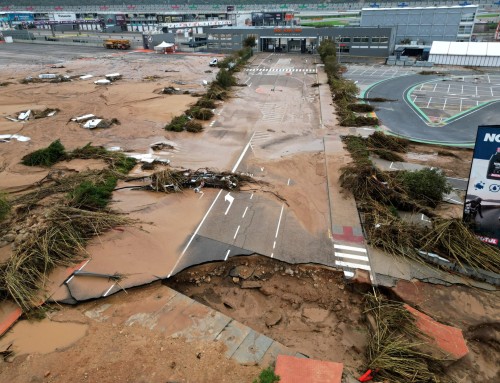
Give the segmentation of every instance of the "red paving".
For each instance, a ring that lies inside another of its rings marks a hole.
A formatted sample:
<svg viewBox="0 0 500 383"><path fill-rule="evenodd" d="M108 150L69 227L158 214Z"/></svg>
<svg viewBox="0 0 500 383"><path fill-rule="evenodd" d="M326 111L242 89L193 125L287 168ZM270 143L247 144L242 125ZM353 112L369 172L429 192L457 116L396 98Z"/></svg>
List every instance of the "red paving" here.
<svg viewBox="0 0 500 383"><path fill-rule="evenodd" d="M405 308L415 316L417 320L416 325L422 332L430 337L429 343L434 345L440 349L445 355L457 360L467 355L469 351L461 330L455 327L444 325L434 320L427 315L405 304Z"/></svg>
<svg viewBox="0 0 500 383"><path fill-rule="evenodd" d="M341 363L330 362L284 355L278 355L275 370L275 374L281 377L279 383L341 383L343 368L343 364Z"/></svg>
<svg viewBox="0 0 500 383"><path fill-rule="evenodd" d="M353 231L353 227L349 226L343 226L343 234L332 234L333 239L341 241L345 241L355 243L363 243L364 241L364 237L362 236L354 235Z"/></svg>

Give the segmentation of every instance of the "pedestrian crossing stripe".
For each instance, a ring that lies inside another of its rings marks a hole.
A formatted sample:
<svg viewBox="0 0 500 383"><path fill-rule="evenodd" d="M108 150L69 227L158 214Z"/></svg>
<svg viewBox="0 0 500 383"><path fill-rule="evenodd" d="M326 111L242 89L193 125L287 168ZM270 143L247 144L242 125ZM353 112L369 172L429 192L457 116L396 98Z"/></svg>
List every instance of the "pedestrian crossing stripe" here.
<svg viewBox="0 0 500 383"><path fill-rule="evenodd" d="M349 246L337 244L334 244L334 248L344 250L348 250L353 251L362 252L366 253L366 249L365 248Z"/></svg>
<svg viewBox="0 0 500 383"><path fill-rule="evenodd" d="M368 262L369 260L367 256L356 255L352 254L343 253L339 252L335 252L335 255L340 258L346 258L356 260L360 260Z"/></svg>
<svg viewBox="0 0 500 383"><path fill-rule="evenodd" d="M371 269L369 265L360 264L348 262L340 261L335 261L335 264L339 266L352 268L353 269L360 269L370 271Z"/></svg>
<svg viewBox="0 0 500 383"><path fill-rule="evenodd" d="M271 68L261 69L255 68L251 68L246 70L248 72L303 72L316 73L316 69L306 68Z"/></svg>

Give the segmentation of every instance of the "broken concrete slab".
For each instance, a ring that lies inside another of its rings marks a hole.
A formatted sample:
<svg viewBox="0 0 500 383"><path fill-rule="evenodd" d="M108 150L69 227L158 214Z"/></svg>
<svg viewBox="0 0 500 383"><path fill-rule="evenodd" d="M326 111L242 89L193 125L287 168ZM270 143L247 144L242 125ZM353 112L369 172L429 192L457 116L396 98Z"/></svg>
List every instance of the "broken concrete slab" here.
<svg viewBox="0 0 500 383"><path fill-rule="evenodd" d="M258 333L253 330L251 330L232 356L231 358L235 360L239 363L243 365L251 365L260 364L262 358L273 342L273 340L264 335Z"/></svg>
<svg viewBox="0 0 500 383"><path fill-rule="evenodd" d="M96 117L94 114L86 114L84 115L78 116L71 119L71 121L82 122L84 122L93 118Z"/></svg>
<svg viewBox="0 0 500 383"><path fill-rule="evenodd" d="M436 321L429 316L405 304L404 306L416 319L416 325L425 335L430 338L425 341L431 346L430 350L431 354L441 359L444 359L453 362L462 358L467 355L469 351L461 330L458 328L442 324ZM428 344L425 345L425 350L429 352Z"/></svg>
<svg viewBox="0 0 500 383"><path fill-rule="evenodd" d="M341 383L343 368L343 364L341 363L302 358L286 355L278 355L275 370L275 374L280 376L280 383Z"/></svg>
<svg viewBox="0 0 500 383"><path fill-rule="evenodd" d="M245 266L237 266L230 270L229 275L232 277L237 277L245 280L252 276L255 270L253 268Z"/></svg>

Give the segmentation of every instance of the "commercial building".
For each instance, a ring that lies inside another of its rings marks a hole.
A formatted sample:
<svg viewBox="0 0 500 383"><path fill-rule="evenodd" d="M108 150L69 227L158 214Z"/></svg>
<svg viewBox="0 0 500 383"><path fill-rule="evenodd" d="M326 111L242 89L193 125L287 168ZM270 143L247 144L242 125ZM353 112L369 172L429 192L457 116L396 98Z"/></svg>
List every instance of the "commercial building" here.
<svg viewBox="0 0 500 383"><path fill-rule="evenodd" d="M211 28L207 31L207 49L222 52L241 50L243 41L250 36L256 39L258 51L314 53L323 39L332 39L338 43L339 55L386 57L393 46L392 28L331 27L319 28L293 26L259 27L246 26L248 27L233 27Z"/></svg>
<svg viewBox="0 0 500 383"><path fill-rule="evenodd" d="M406 43L407 44L411 43L421 45L429 45L434 41L470 41L474 25L477 9L477 5L468 5L464 6L422 7L411 8L407 7L401 8L362 8L360 26L365 27L393 27L395 36L396 44Z"/></svg>

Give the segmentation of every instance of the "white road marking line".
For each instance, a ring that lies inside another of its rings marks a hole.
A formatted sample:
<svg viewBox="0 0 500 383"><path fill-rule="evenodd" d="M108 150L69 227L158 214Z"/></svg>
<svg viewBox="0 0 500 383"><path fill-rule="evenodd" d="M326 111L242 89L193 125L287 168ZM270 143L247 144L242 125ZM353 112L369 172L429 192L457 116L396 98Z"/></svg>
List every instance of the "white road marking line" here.
<svg viewBox="0 0 500 383"><path fill-rule="evenodd" d="M281 210L278 223L277 226L275 237L276 238L277 238L280 226L281 221L284 208L284 204L282 204Z"/></svg>
<svg viewBox="0 0 500 383"><path fill-rule="evenodd" d="M271 256L272 259L274 257L274 253L272 253Z"/></svg>
<svg viewBox="0 0 500 383"><path fill-rule="evenodd" d="M189 241L183 250L180 256L177 260L174 266L171 271L168 275L167 278L171 278L170 277L180 261L184 255L187 249L190 245L194 238L196 236L207 217L218 199L221 194L223 190L221 188L218 193L205 215L193 234L192 235Z"/></svg>
<svg viewBox="0 0 500 383"><path fill-rule="evenodd" d="M446 98L445 97L443 106L442 110L446 110L445 109L447 102L448 99Z"/></svg>
<svg viewBox="0 0 500 383"><path fill-rule="evenodd" d="M276 245L276 241L274 241L273 245L273 249L275 249Z"/></svg>
<svg viewBox="0 0 500 383"><path fill-rule="evenodd" d="M287 186L291 185L290 184L290 177L287 182Z"/></svg>
<svg viewBox="0 0 500 383"><path fill-rule="evenodd" d="M248 208L248 206L247 206L244 211L243 216L242 214L242 218L244 218L247 212Z"/></svg>
<svg viewBox="0 0 500 383"><path fill-rule="evenodd" d="M334 248L344 250L348 250L353 251L362 252L366 253L367 252L365 248L358 247L354 247L345 245L334 244Z"/></svg>
<svg viewBox="0 0 500 383"><path fill-rule="evenodd" d="M335 264L339 266L347 267L355 269L360 269L369 271L371 270L370 266L366 265L340 261L335 261Z"/></svg>
<svg viewBox="0 0 500 383"><path fill-rule="evenodd" d="M234 235L233 239L235 239L239 231L240 227L240 226L239 224Z"/></svg>
<svg viewBox="0 0 500 383"><path fill-rule="evenodd" d="M200 191L200 195L201 194L199 198L200 199L204 196L204 192Z"/></svg>
<svg viewBox="0 0 500 383"><path fill-rule="evenodd" d="M224 260L225 262L227 260L230 252L230 249L228 249L225 257Z"/></svg>
<svg viewBox="0 0 500 383"><path fill-rule="evenodd" d="M85 262L80 268L79 267L77 271L81 271L90 261L90 259L86 261ZM72 276L71 274L71 277L64 283L69 283L74 277L74 271Z"/></svg>
<svg viewBox="0 0 500 383"><path fill-rule="evenodd" d="M247 85L249 86L247 87L251 87L252 83L251 83Z"/></svg>
<svg viewBox="0 0 500 383"><path fill-rule="evenodd" d="M103 295L103 297L106 297L114 287L116 284L115 282Z"/></svg>
<svg viewBox="0 0 500 383"><path fill-rule="evenodd" d="M366 256L360 255L356 255L339 252L335 252L335 256L339 257L340 258L346 258L363 261L369 262L369 258Z"/></svg>
<svg viewBox="0 0 500 383"><path fill-rule="evenodd" d="M255 133L254 133L245 147L242 152L239 158L236 163L231 172L234 173L237 169L242 160L249 148L252 140Z"/></svg>
<svg viewBox="0 0 500 383"><path fill-rule="evenodd" d="M430 97L427 104L426 108L429 108L430 102L431 104L432 97Z"/></svg>
<svg viewBox="0 0 500 383"><path fill-rule="evenodd" d="M347 277L352 278L354 276L354 272L346 270L344 270L344 275Z"/></svg>
<svg viewBox="0 0 500 383"><path fill-rule="evenodd" d="M250 197L250 200L252 200L254 195L254 193L252 193Z"/></svg>

